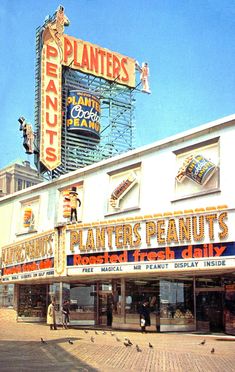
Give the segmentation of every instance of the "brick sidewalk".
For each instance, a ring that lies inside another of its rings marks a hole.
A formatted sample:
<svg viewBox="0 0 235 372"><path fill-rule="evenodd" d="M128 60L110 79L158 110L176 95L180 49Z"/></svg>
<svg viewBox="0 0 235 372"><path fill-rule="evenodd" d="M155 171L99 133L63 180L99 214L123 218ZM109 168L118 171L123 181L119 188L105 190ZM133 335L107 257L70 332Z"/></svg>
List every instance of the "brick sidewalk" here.
<svg viewBox="0 0 235 372"><path fill-rule="evenodd" d="M87 334L81 329L72 329L64 330L60 328L56 331L52 331L44 324L16 323L14 310L0 310L0 320L1 324L0 335L0 370L4 372L13 371L46 371L98 371L109 372L127 371L188 372L200 371L213 372L235 372L235 337L210 335L176 334L164 334L156 333L142 334L138 332L114 331L115 335L110 332L103 333L99 329L97 335L94 330L89 330ZM133 342L132 346L124 346L125 336ZM207 340L204 345L200 344L203 339ZM41 337L48 343L41 343ZM150 341L154 348L148 347ZM137 343L141 351L136 350ZM92 336L95 342L90 341ZM69 339L74 343L68 343ZM213 347L215 352L211 353Z"/></svg>

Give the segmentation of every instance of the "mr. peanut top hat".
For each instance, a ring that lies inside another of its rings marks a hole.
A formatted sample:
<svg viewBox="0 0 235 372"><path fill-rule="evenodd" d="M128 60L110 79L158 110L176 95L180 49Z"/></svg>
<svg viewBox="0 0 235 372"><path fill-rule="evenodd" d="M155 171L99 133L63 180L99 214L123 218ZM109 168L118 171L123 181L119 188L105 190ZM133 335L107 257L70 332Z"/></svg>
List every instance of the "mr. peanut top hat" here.
<svg viewBox="0 0 235 372"><path fill-rule="evenodd" d="M77 194L76 189L76 187L72 187L70 193L71 194Z"/></svg>

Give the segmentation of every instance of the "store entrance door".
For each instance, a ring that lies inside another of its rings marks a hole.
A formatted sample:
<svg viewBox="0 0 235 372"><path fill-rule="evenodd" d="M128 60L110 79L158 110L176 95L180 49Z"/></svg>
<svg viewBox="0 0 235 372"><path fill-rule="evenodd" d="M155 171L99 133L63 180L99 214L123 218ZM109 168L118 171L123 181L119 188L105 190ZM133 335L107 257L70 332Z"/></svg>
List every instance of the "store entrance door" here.
<svg viewBox="0 0 235 372"><path fill-rule="evenodd" d="M98 320L98 324L101 325L107 325L106 313L107 309L107 293L99 292L99 297L98 295L99 301L99 307Z"/></svg>
<svg viewBox="0 0 235 372"><path fill-rule="evenodd" d="M197 330L213 332L224 332L223 315L223 291L217 291L205 289L204 291L196 292L196 303L197 325Z"/></svg>
<svg viewBox="0 0 235 372"><path fill-rule="evenodd" d="M100 292L99 295L99 322L98 320L99 325L107 326L110 327L112 326L113 314L113 298L112 294L107 293L103 292Z"/></svg>

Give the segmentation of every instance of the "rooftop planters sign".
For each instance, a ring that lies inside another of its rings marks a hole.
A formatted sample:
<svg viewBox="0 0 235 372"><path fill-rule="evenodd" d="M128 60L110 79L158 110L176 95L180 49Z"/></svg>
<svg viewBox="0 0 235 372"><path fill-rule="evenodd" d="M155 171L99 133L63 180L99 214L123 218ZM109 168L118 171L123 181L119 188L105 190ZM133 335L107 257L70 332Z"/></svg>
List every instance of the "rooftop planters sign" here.
<svg viewBox="0 0 235 372"><path fill-rule="evenodd" d="M42 35L42 41L43 45L41 55L41 122L40 145L40 160L50 171L61 165L61 106L62 66L67 66L76 70L122 84L131 87L135 87L135 60L117 53L90 43L69 36L64 34L64 26L68 25L69 21L64 12L64 8L60 6L54 19L48 23Z"/></svg>

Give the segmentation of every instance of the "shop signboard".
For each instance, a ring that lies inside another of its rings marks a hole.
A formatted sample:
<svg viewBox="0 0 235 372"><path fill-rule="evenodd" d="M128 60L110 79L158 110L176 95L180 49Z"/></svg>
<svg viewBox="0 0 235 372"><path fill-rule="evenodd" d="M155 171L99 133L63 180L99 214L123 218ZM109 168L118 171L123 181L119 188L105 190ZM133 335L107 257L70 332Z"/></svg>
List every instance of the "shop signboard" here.
<svg viewBox="0 0 235 372"><path fill-rule="evenodd" d="M81 254L67 255L67 261L68 275L72 274L88 274L92 275L97 273L106 274L114 273L119 274L129 272L160 272L177 271L207 270L235 268L235 242L230 243L208 244L192 246L171 247L150 249L123 251L99 253Z"/></svg>
<svg viewBox="0 0 235 372"><path fill-rule="evenodd" d="M62 64L70 67L76 70L79 70L85 73L100 77L110 81L115 81L120 84L133 88L135 87L135 61L134 59L83 40L78 39L67 35L63 35L62 42Z"/></svg>
<svg viewBox="0 0 235 372"><path fill-rule="evenodd" d="M85 265L115 263L120 263L133 262L136 264L140 262L146 262L159 261L195 259L209 258L215 258L235 256L235 242L230 243L225 243L196 245L192 245L176 247L167 247L147 249L140 249L120 251L112 252L79 254L69 255L67 257L68 266L75 265Z"/></svg>
<svg viewBox="0 0 235 372"><path fill-rule="evenodd" d="M61 79L62 69L60 55L56 42L53 40L43 45L41 59L41 89L40 132L40 161L45 165L47 169L52 170L59 166L61 163L61 137L62 115L61 116L62 108L62 101L61 97L62 89L62 83Z"/></svg>
<svg viewBox="0 0 235 372"><path fill-rule="evenodd" d="M67 99L67 109L66 122L67 130L76 134L80 134L98 139L100 138L100 100L96 95L79 90L70 90Z"/></svg>
<svg viewBox="0 0 235 372"><path fill-rule="evenodd" d="M201 273L209 270L212 271L218 269L222 270L235 269L235 259L233 258L213 259L209 258L206 260L189 260L186 262L175 262L171 261L167 262L158 262L140 263L136 266L134 263L116 264L111 264L87 266L68 266L67 271L67 275L85 275L104 274L109 275L131 273L142 274L150 273L189 272L193 272L197 271Z"/></svg>
<svg viewBox="0 0 235 372"><path fill-rule="evenodd" d="M8 246L2 247L2 282L15 282L20 280L43 279L50 277L54 275L54 256L55 236L53 232L49 232L45 234L37 235L37 237L31 238Z"/></svg>
<svg viewBox="0 0 235 372"><path fill-rule="evenodd" d="M2 276L1 280L5 283L10 282L15 282L25 280L45 279L54 276L54 260L52 259L48 259L44 260L34 261L28 264L24 264L12 266L13 267L3 268L2 271Z"/></svg>
<svg viewBox="0 0 235 372"><path fill-rule="evenodd" d="M118 224L111 221L104 226L95 226L91 224L86 227L77 228L72 227L66 231L67 274L74 272L87 274L116 272L117 273L139 271L149 271L194 270L223 269L235 267L235 237L233 233L234 211L218 211L213 213L193 214L189 216L166 217L136 221L133 217L133 222Z"/></svg>
<svg viewBox="0 0 235 372"><path fill-rule="evenodd" d="M232 238L235 215L234 212L229 213L224 211L220 212L216 211L212 213L185 215L144 219L140 219L133 217L132 221L123 221L123 223L119 223L109 220L107 223L103 222L96 226L92 223L86 227L83 225L68 229L66 235L66 246L67 254L76 253L84 254L94 252L113 251L123 249L144 249L153 247L176 246L199 244L208 244L215 241L218 242L235 240L235 236Z"/></svg>

